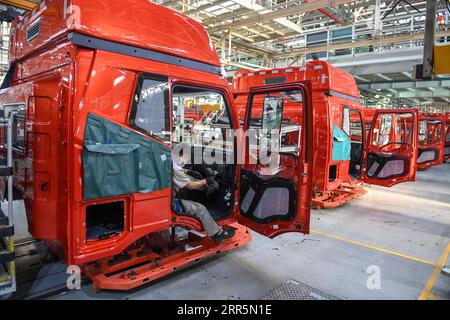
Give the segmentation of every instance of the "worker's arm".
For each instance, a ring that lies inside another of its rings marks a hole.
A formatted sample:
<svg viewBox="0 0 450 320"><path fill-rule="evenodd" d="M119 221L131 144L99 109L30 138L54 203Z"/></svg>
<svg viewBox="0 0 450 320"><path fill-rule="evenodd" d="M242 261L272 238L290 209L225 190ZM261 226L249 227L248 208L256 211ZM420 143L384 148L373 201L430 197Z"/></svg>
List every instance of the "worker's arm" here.
<svg viewBox="0 0 450 320"><path fill-rule="evenodd" d="M193 181L190 181L186 184L186 188L190 190L196 190L203 189L203 187L207 185L207 180L205 179L201 180Z"/></svg>

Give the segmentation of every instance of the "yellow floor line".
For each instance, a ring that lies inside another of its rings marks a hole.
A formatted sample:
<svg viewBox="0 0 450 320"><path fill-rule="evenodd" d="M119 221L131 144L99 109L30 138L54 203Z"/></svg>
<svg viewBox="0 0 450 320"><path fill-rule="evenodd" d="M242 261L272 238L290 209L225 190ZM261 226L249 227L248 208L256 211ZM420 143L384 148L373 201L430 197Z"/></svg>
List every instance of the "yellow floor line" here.
<svg viewBox="0 0 450 320"><path fill-rule="evenodd" d="M432 274L428 280L423 290L418 298L418 300L426 300L433 297L431 293L431 291L442 268L444 264L445 263L450 251L450 242L448 242L447 246L438 262L438 264L436 265Z"/></svg>
<svg viewBox="0 0 450 320"><path fill-rule="evenodd" d="M367 248L381 252L390 254L396 256L415 261L434 266L436 264L430 261L419 258L414 257L404 254L389 250L375 246L348 239L341 237L336 235L330 234L316 230L312 230L309 232L316 234L342 241L353 244L359 246Z"/></svg>

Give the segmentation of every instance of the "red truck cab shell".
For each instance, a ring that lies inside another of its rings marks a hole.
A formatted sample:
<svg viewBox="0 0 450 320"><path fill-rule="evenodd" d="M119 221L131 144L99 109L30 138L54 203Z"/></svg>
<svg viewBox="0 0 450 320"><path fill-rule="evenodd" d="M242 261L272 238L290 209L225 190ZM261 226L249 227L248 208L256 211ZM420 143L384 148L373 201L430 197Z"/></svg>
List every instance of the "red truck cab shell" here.
<svg viewBox="0 0 450 320"><path fill-rule="evenodd" d="M158 144L170 151L172 147L130 125L131 109L141 75L159 76L166 79L169 93L168 108L172 108L171 96L173 88L180 85L211 89L221 93L228 109L231 128L238 129L239 125L228 83L223 74L217 54L205 29L196 21L171 10L144 0L127 0L125 14L123 1L46 0L12 23L10 46L11 67L0 95L3 112L15 112L14 171L14 185L23 196L30 234L34 237L45 240L52 250L69 265L80 265L93 282L95 288L127 290L163 276L185 265L218 253L234 249L249 242L251 238L249 228L269 237L274 237L285 232L309 233L309 217L311 176L300 177L304 172L311 172L312 158L303 157L297 168L295 180L299 195L291 218L262 223L251 221L241 216L237 201L232 203L232 211L228 216L218 221L219 225L233 227L237 235L221 244L209 238L190 237L186 240L201 244L193 251L182 251L180 246L166 246L163 254L152 252L149 245L156 236L176 226L203 232L201 221L192 217L173 213L171 206L171 188L90 199L85 199L83 192L85 188L84 173L85 131L90 117L97 117L146 141ZM92 240L87 238L87 207L119 203L123 208L123 230L105 238ZM239 182L240 166L236 165L235 200L239 199ZM305 155L312 144L311 135L304 133ZM3 142L0 146L0 154L6 154L6 147Z"/></svg>
<svg viewBox="0 0 450 320"><path fill-rule="evenodd" d="M237 70L233 79L232 88L235 99L238 116L242 119L244 115L247 99L247 94L250 88L263 86L272 83L293 83L305 81L311 83L315 129L314 136L314 166L313 191L317 196L313 196L313 203L319 207L333 207L341 205L349 200L365 193L363 189L358 186L359 179L353 179L349 174L350 161L332 161L331 157L332 143L332 137L331 133L334 125L342 127L343 119L343 106L356 110L362 110L358 88L354 79L351 75L340 69L336 68L324 61L310 61L304 66L299 66L258 71L244 70ZM284 107L293 119L299 119L303 115L293 108ZM337 195L340 189L347 189Z"/></svg>
<svg viewBox="0 0 450 320"><path fill-rule="evenodd" d="M253 88L260 88L276 83L282 84L305 83L310 83L313 103L314 139L313 147L314 151L313 202L318 208L339 206L354 198L362 195L366 192L360 185L361 181L377 184L389 187L400 182L415 180L416 165L411 163L416 156L417 140L413 138L408 148L390 147L395 151L391 154L377 149L367 143L371 138L370 129L365 133L366 123L371 123L374 118L380 116L387 112L399 117L409 114L411 118L411 126L414 133L417 129L417 114L415 110L404 110L405 112L393 110L375 110L365 109L361 106L359 91L355 79L348 73L335 67L324 61L308 61L305 66L296 66L257 71L247 70L237 70L233 78L232 89L236 104L237 112L240 119L244 119L247 102L247 93ZM333 127L336 126L343 129L344 113L345 108L350 109L349 122L358 122L361 129L361 137L355 137L348 133L353 143L361 142L364 155L361 159L359 177L352 176L349 171L351 164L351 160L342 160L332 161L333 145ZM388 159L398 153L399 161L405 161L405 172L398 177L388 178L367 178L365 168L369 163L363 163L369 155L377 153ZM303 115L294 107L285 105L286 116L291 119L300 119Z"/></svg>

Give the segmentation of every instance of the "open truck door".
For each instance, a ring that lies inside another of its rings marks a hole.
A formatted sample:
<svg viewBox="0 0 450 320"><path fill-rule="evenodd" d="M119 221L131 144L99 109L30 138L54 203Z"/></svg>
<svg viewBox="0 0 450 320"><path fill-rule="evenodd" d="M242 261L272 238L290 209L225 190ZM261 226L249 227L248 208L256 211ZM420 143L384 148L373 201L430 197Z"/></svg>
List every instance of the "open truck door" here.
<svg viewBox="0 0 450 320"><path fill-rule="evenodd" d="M446 113L446 124L445 137L444 156L444 162L446 163L450 163L450 113Z"/></svg>
<svg viewBox="0 0 450 320"><path fill-rule="evenodd" d="M377 110L373 119L364 153L363 174L363 181L370 184L374 184L389 187L402 182L415 181L417 165L418 141L418 115L416 110L410 109L404 109L400 110Z"/></svg>
<svg viewBox="0 0 450 320"><path fill-rule="evenodd" d="M445 126L445 119L443 115L437 114L419 114L419 132L418 136L419 142L418 160L417 161L419 170L424 170L431 166L442 164L444 162L445 146L445 135L446 131Z"/></svg>
<svg viewBox="0 0 450 320"><path fill-rule="evenodd" d="M291 85L273 85L251 89L248 97L244 125L245 138L241 138L241 144L245 150L245 159L241 159L240 176L239 213L238 219L240 223L261 234L271 238L287 232L309 233L312 179L312 113L310 93L307 84L295 84Z"/></svg>

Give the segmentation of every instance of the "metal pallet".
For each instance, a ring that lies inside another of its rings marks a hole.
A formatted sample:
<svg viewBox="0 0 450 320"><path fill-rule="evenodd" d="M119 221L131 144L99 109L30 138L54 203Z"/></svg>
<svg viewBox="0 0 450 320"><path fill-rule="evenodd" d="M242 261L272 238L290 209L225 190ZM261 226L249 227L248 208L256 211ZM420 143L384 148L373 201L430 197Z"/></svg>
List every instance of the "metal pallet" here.
<svg viewBox="0 0 450 320"><path fill-rule="evenodd" d="M16 291L15 251L14 248L14 227L13 204L13 179L12 156L12 132L14 112L10 112L8 118L4 118L0 121L0 125L7 129L7 144L7 156L6 163L0 163L0 179L4 179L7 178L7 188L8 192L7 197L8 204L7 215L0 208L0 296L12 293Z"/></svg>

